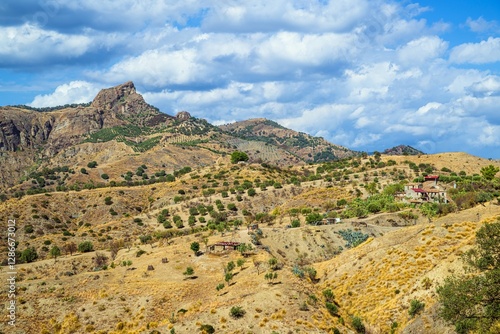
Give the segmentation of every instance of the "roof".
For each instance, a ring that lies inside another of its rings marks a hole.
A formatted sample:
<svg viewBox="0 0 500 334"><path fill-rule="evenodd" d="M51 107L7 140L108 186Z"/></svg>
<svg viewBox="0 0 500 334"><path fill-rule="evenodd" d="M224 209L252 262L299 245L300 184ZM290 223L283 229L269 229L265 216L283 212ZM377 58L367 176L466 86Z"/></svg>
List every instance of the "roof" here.
<svg viewBox="0 0 500 334"><path fill-rule="evenodd" d="M428 175L423 177L425 178L423 179L432 179L432 180L440 178L439 177L439 175Z"/></svg>
<svg viewBox="0 0 500 334"><path fill-rule="evenodd" d="M214 244L216 246L238 246L242 243L238 242L222 241L220 241Z"/></svg>

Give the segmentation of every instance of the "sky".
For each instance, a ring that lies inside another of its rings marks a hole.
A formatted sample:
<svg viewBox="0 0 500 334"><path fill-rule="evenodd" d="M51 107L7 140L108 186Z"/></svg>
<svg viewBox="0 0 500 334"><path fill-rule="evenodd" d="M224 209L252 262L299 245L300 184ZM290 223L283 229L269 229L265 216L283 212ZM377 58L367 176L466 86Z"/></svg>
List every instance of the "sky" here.
<svg viewBox="0 0 500 334"><path fill-rule="evenodd" d="M171 115L183 110L216 124L260 117L271 119L289 128L325 138L331 142L359 151L380 151L401 144L410 145L427 153L461 151L487 158L500 159L500 0L426 0L422 1L400 0L202 0L165 1L157 0L3 0L0 4L0 105L24 104L38 107L90 102L101 89L132 81L148 103Z"/></svg>

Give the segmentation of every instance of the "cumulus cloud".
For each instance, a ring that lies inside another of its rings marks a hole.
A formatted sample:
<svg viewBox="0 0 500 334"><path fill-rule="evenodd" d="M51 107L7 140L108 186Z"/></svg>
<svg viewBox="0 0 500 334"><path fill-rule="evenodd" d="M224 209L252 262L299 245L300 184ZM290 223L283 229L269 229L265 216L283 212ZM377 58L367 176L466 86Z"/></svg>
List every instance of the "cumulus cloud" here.
<svg viewBox="0 0 500 334"><path fill-rule="evenodd" d="M478 19L474 20L469 17L466 21L466 26L472 31L478 33L482 33L491 31L494 32L498 32L500 31L500 27L497 22L498 21L488 21L483 18L484 17L479 17Z"/></svg>
<svg viewBox="0 0 500 334"><path fill-rule="evenodd" d="M484 40L479 43L465 43L460 45L453 48L450 55L450 61L454 63L466 63L477 64L492 63L500 61L500 38L489 37L485 42Z"/></svg>
<svg viewBox="0 0 500 334"><path fill-rule="evenodd" d="M420 16L430 9L417 4L378 0L255 1L231 0L190 0L179 2L125 0L117 2L59 0L43 7L34 0L26 0L32 7L9 2L0 9L6 18L13 12L22 13L23 19L9 19L0 23L0 64L6 68L34 66L50 70L69 68L87 81L75 81L56 87L51 94L36 96L31 105L38 106L90 101L100 88L132 80L148 102L171 114L184 110L218 124L255 117L266 117L299 131L322 136L335 143L365 151L381 150L399 144L408 144L429 152L468 149L478 152L494 152L500 120L497 110L500 100L500 81L494 66L500 59L500 38L488 36L497 23L480 18L467 20L467 26L485 40L480 42L463 43L450 48L445 32L452 33L452 23L443 21L429 22ZM475 64L494 64L487 71Z"/></svg>
<svg viewBox="0 0 500 334"><path fill-rule="evenodd" d="M448 43L436 36L424 36L417 39L413 40L409 42L398 50L398 56L401 63L409 65L413 65L425 63L441 57L446 50Z"/></svg>
<svg viewBox="0 0 500 334"><path fill-rule="evenodd" d="M36 64L48 62L56 63L64 59L68 59L78 57L88 51L91 45L91 39L83 35L66 35L53 31L47 31L31 25L27 24L17 27L0 27L0 63L4 67L9 65L28 64Z"/></svg>
<svg viewBox="0 0 500 334"><path fill-rule="evenodd" d="M29 105L33 107L46 107L57 106L76 103L86 103L92 101L100 89L93 83L82 81L72 81L69 83L58 86L53 93L44 95L37 95Z"/></svg>

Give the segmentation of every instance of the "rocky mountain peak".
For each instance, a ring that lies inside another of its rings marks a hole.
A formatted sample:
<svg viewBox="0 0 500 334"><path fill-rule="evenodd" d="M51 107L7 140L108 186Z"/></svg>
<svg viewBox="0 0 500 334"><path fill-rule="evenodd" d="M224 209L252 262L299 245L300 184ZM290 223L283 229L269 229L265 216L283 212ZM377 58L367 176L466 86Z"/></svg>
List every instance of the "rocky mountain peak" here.
<svg viewBox="0 0 500 334"><path fill-rule="evenodd" d="M182 112L178 112L175 117L177 119L182 121L189 120L191 117L190 113L186 111L180 111Z"/></svg>
<svg viewBox="0 0 500 334"><path fill-rule="evenodd" d="M94 108L100 110L110 110L114 109L119 105L123 105L132 100L135 100L139 102L145 103L141 95L137 94L134 83L130 81L123 84L113 87L101 90L94 99L91 105Z"/></svg>

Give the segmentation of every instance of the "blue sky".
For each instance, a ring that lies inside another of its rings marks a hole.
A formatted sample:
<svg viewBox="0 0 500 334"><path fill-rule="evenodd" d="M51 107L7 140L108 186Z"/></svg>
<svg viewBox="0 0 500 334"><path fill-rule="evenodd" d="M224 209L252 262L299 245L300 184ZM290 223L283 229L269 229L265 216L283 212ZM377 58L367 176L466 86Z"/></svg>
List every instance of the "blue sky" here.
<svg viewBox="0 0 500 334"><path fill-rule="evenodd" d="M210 0L199 1L109 0L4 0L0 4L0 105L25 104L39 107L91 101L100 89L132 80L145 100L169 115L184 110L218 124L258 117L266 117L290 128L323 137L331 142L364 151L380 150L400 144L407 144L428 152L462 151L488 158L500 159L500 4L499 0L464 1L316 0L276 1Z"/></svg>

